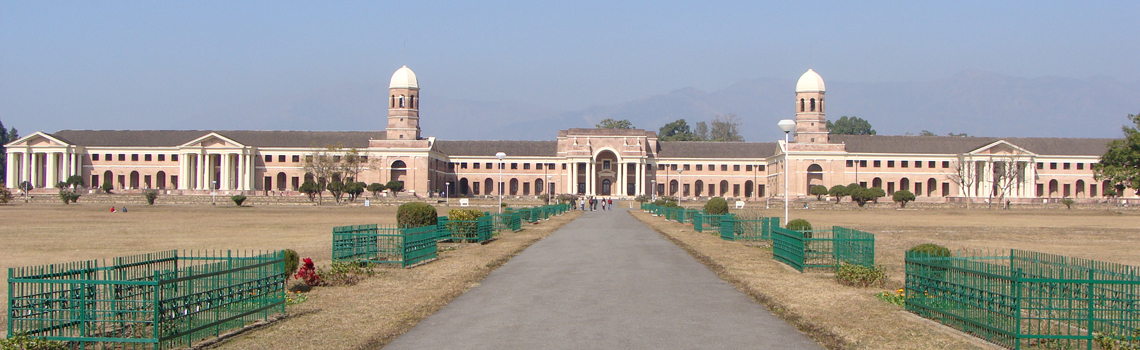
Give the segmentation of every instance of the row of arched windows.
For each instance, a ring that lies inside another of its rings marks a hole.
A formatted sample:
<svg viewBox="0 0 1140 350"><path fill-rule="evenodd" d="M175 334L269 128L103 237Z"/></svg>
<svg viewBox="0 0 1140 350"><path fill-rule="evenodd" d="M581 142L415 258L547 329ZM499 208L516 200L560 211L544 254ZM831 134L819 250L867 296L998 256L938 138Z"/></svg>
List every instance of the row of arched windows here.
<svg viewBox="0 0 1140 350"><path fill-rule="evenodd" d="M800 105L800 112L810 111L815 113L816 109L816 98L812 98L808 100L800 99L799 103ZM819 101L819 111L823 113L823 100L822 97Z"/></svg>
<svg viewBox="0 0 1140 350"><path fill-rule="evenodd" d="M414 109L418 108L418 100L416 99L416 95L410 95L410 97L406 99L404 95L390 95L390 108L410 108Z"/></svg>

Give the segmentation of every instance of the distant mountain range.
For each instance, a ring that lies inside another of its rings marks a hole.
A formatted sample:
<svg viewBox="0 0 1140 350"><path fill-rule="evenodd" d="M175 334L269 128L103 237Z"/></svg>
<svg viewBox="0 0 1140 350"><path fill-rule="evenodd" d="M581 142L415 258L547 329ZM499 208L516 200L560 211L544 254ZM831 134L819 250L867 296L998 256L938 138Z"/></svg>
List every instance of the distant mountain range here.
<svg viewBox="0 0 1140 350"><path fill-rule="evenodd" d="M1125 82L1107 77L1076 79L1051 77L1022 78L981 71L968 71L940 80L917 82L866 83L827 82L827 116L831 121L845 115L866 119L883 135L917 134L924 129L941 136L951 132L978 136L1039 137L1119 137L1127 115L1140 113L1140 82ZM666 123L683 118L692 125L720 114L735 113L743 123L741 133L747 141L771 141L783 137L776 125L779 119L794 118L794 79L749 79L714 92L685 88L624 103L594 106L576 111L558 111L518 102L479 102L438 99L422 106L422 126L425 136L456 139L552 140L558 130L574 127L591 127L604 118L628 119L637 127L655 131Z"/></svg>

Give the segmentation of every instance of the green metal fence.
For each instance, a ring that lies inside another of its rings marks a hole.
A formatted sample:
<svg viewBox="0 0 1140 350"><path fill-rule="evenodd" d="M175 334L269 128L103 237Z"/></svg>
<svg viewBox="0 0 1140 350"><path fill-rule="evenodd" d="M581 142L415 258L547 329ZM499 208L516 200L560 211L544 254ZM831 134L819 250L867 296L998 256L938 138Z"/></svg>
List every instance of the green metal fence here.
<svg viewBox="0 0 1140 350"><path fill-rule="evenodd" d="M485 212L485 215L492 218L493 231L497 232L508 231L517 231L521 229L521 225L522 217L521 213L508 211L501 214L496 214Z"/></svg>
<svg viewBox="0 0 1140 350"><path fill-rule="evenodd" d="M436 236L437 240L442 241L476 243L481 243L490 240L493 236L493 229L492 218L489 216L483 216L473 220L451 220L446 217L441 217L438 219Z"/></svg>
<svg viewBox="0 0 1140 350"><path fill-rule="evenodd" d="M834 269L841 263L846 263L870 267L874 266L875 252L874 244L875 239L873 234L837 226L827 230L795 231L776 226L771 226L771 231L773 243L773 255L775 259L801 271L808 268L821 268Z"/></svg>
<svg viewBox="0 0 1140 350"><path fill-rule="evenodd" d="M906 256L906 308L910 311L1011 349L1047 348L1052 349L1140 349L1140 267L1019 250L1014 250L1005 255L975 251L959 251L951 257L933 257L925 254L908 252Z"/></svg>
<svg viewBox="0 0 1140 350"><path fill-rule="evenodd" d="M193 343L284 311L285 285L284 259L282 251L176 251L172 250L103 260L93 260L9 269L8 335L21 334L69 343L75 348L157 349L188 347Z"/></svg>
<svg viewBox="0 0 1140 350"><path fill-rule="evenodd" d="M737 216L720 219L720 230L721 238L730 241L748 241L771 240L772 227L780 227L780 218L776 217L767 217L745 218Z"/></svg>
<svg viewBox="0 0 1140 350"><path fill-rule="evenodd" d="M397 265L401 267L408 267L437 257L436 225L411 228L399 228L394 225L381 226L374 224L364 225L333 227L332 262L350 262Z"/></svg>
<svg viewBox="0 0 1140 350"><path fill-rule="evenodd" d="M727 218L731 218L735 215L733 214L712 215L710 214L699 213L694 215L701 217L698 219L694 217L694 229L699 232L704 232L705 229L714 230L714 233L719 233L721 220ZM700 221L698 226L698 220Z"/></svg>

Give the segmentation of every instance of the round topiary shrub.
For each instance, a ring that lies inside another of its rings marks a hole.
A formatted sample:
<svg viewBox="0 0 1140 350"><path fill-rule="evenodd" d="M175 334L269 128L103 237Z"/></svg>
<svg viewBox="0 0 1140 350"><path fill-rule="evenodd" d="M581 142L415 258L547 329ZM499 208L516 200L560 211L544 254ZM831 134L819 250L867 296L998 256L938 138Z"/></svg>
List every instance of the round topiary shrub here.
<svg viewBox="0 0 1140 350"><path fill-rule="evenodd" d="M945 247L936 244L930 243L921 244L908 249L908 252L925 254L934 257L950 257L951 253L949 249Z"/></svg>
<svg viewBox="0 0 1140 350"><path fill-rule="evenodd" d="M399 206L397 213L397 220L399 227L419 227L433 225L437 225L438 215L436 209L432 206L425 203L417 202L410 202Z"/></svg>
<svg viewBox="0 0 1140 350"><path fill-rule="evenodd" d="M808 231L812 230L812 226L807 220L801 219L796 219L788 222L785 227L790 230L799 231Z"/></svg>
<svg viewBox="0 0 1140 350"><path fill-rule="evenodd" d="M291 249L287 249L283 251L285 263L285 272L287 276L292 276L296 271L298 267L300 262L298 253Z"/></svg>
<svg viewBox="0 0 1140 350"><path fill-rule="evenodd" d="M716 215L720 215L728 213L729 210L727 201L725 199L718 197L714 197L707 202L704 207L705 214Z"/></svg>

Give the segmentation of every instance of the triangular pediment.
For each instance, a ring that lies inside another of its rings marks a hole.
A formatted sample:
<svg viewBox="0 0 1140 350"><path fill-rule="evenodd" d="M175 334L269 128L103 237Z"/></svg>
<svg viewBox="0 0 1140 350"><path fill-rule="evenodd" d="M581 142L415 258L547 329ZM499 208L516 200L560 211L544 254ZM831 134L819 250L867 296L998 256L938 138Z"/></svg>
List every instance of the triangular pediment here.
<svg viewBox="0 0 1140 350"><path fill-rule="evenodd" d="M4 145L7 147L63 147L70 146L70 143L64 141L49 134L41 132L36 132Z"/></svg>
<svg viewBox="0 0 1140 350"><path fill-rule="evenodd" d="M998 140L968 152L971 155L1003 155L1037 156L1036 154L1016 145L1003 140Z"/></svg>
<svg viewBox="0 0 1140 350"><path fill-rule="evenodd" d="M185 148L243 148L245 145L219 134L212 132L203 136L181 145L178 147Z"/></svg>

